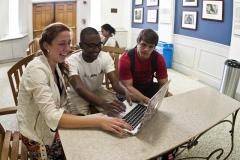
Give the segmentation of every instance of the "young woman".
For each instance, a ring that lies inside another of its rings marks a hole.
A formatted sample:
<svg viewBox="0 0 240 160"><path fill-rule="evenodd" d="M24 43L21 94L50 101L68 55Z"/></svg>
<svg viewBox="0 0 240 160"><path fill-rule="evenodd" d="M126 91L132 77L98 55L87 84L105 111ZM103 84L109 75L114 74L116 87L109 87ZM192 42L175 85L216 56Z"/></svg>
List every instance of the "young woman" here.
<svg viewBox="0 0 240 160"><path fill-rule="evenodd" d="M105 24L101 26L101 30L103 38L103 40L102 41L104 46L106 46L119 47L118 43L116 39L114 37L116 30L115 32L115 28L114 28L109 24Z"/></svg>
<svg viewBox="0 0 240 160"><path fill-rule="evenodd" d="M65 111L67 105L66 90L63 76L68 76L68 71L67 66L64 61L70 50L71 39L70 34L70 29L65 25L61 23L54 23L45 28L40 39L39 44L43 54L31 61L28 65L23 73L19 89L18 100L18 107L17 116L19 124L19 128L22 135L23 143L27 146L31 159L64 159L64 154L61 145L57 130L59 128L73 128L94 127L109 131L121 136L125 133L124 129L132 129L127 123L120 119L104 116L75 116L70 114Z"/></svg>
<svg viewBox="0 0 240 160"><path fill-rule="evenodd" d="M118 43L116 39L114 37L116 30L115 32L115 28L114 28L109 24L105 24L101 26L101 30L103 38L102 41L104 46L119 47ZM114 55L113 53L109 54L113 57Z"/></svg>

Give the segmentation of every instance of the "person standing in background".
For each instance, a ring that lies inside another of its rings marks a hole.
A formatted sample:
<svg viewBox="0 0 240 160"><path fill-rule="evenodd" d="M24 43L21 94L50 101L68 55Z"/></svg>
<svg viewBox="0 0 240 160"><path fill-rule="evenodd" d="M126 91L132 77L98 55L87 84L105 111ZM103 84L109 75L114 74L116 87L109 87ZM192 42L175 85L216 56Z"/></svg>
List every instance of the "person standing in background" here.
<svg viewBox="0 0 240 160"><path fill-rule="evenodd" d="M109 24L105 24L101 26L101 30L103 38L102 40L103 46L105 46L118 47L119 49L119 45L117 41L114 36L116 32L115 28L114 28ZM111 56L114 57L114 53L110 53Z"/></svg>
<svg viewBox="0 0 240 160"><path fill-rule="evenodd" d="M109 24L105 24L101 26L101 30L103 38L102 39L103 46L107 46L120 48L119 47L119 45L117 41L114 36L116 32L115 28L114 28ZM111 53L109 52L110 55L113 59L114 61L114 65L117 72L118 69L118 63L119 55L115 53ZM116 75L118 79L118 74L116 71L115 75L116 73ZM106 79L108 79L107 77Z"/></svg>
<svg viewBox="0 0 240 160"><path fill-rule="evenodd" d="M117 41L114 37L114 36L116 32L115 28L114 28L109 24L105 24L101 26L101 30L103 38L102 41L104 46L106 46L119 47L119 45Z"/></svg>

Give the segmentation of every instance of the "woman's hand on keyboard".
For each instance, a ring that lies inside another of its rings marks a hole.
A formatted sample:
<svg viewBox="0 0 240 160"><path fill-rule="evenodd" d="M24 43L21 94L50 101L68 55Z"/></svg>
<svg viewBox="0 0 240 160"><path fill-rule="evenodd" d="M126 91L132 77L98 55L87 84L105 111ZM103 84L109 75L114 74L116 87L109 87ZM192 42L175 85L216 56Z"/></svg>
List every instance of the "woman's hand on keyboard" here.
<svg viewBox="0 0 240 160"><path fill-rule="evenodd" d="M132 130L132 128L128 123L121 119L112 117L105 116L101 116L103 117L100 117L100 122L99 120L100 124L99 122L100 126L100 128L104 130L109 131L121 137L122 137L127 133L126 130Z"/></svg>

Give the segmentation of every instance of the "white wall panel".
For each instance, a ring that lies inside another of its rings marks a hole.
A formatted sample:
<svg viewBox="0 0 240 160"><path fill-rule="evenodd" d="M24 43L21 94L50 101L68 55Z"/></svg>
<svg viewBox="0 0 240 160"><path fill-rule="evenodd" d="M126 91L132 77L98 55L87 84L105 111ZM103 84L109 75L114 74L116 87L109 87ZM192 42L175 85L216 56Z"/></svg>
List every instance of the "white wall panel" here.
<svg viewBox="0 0 240 160"><path fill-rule="evenodd" d="M208 41L198 39L190 37L179 35L174 35L174 47L173 66L172 66L174 69L186 74L194 77L205 83L214 87L219 88L221 81L223 70L224 65L224 61L227 59L229 52L229 46L227 46L220 44Z"/></svg>
<svg viewBox="0 0 240 160"><path fill-rule="evenodd" d="M127 41L128 33L127 31L116 31L115 37L118 42L120 48L121 47L125 47L126 49L127 45Z"/></svg>
<svg viewBox="0 0 240 160"><path fill-rule="evenodd" d="M134 47L137 43L136 41L139 34L142 29L136 28L132 28L131 40L131 44L127 47L130 48Z"/></svg>
<svg viewBox="0 0 240 160"><path fill-rule="evenodd" d="M174 59L173 57L174 61L174 62L179 63L186 66L187 67L192 68L194 65L194 60L196 52L196 48L188 45L179 44L175 44L175 50Z"/></svg>
<svg viewBox="0 0 240 160"><path fill-rule="evenodd" d="M0 61L4 62L12 59L24 57L27 55L26 52L27 46L29 41L29 37L27 36L25 36L25 37L17 39L2 41L0 43Z"/></svg>
<svg viewBox="0 0 240 160"><path fill-rule="evenodd" d="M25 37L20 39L16 39L12 41L12 46L13 58L19 58L24 57L28 54L26 54L26 50L28 47L28 40L29 42L28 36Z"/></svg>
<svg viewBox="0 0 240 160"><path fill-rule="evenodd" d="M0 39L6 36L7 35L9 30L8 29L9 23L8 16L9 18L9 13L8 9L9 11L8 7L9 8L8 4L8 0L7 1L5 0L0 0L0 18L1 22L0 29Z"/></svg>
<svg viewBox="0 0 240 160"><path fill-rule="evenodd" d="M12 57L12 44L8 42L11 42L9 41L4 41L0 42L0 62L2 60L11 59Z"/></svg>
<svg viewBox="0 0 240 160"><path fill-rule="evenodd" d="M223 69L224 67L224 63L226 59L226 57L220 56L214 53L215 52L210 52L206 50L201 50L200 53L199 61L198 65L198 69L199 71L205 73L203 74L208 74L208 75L213 77L219 80L221 80L222 76Z"/></svg>

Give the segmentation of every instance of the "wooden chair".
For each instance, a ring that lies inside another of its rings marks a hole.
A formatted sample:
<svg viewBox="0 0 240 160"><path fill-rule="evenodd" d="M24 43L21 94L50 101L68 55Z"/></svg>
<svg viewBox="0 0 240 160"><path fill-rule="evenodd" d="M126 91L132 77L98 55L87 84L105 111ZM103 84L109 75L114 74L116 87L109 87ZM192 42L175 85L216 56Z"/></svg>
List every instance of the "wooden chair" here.
<svg viewBox="0 0 240 160"><path fill-rule="evenodd" d="M7 73L8 75L9 80L12 92L15 104L16 105L18 104L17 101L18 92L20 80L23 73L24 67L25 69L27 65L35 56L35 54L32 54L22 59L15 64L9 69Z"/></svg>
<svg viewBox="0 0 240 160"><path fill-rule="evenodd" d="M29 43L27 51L27 55L30 55L35 53L40 49L39 42L39 38L35 38Z"/></svg>
<svg viewBox="0 0 240 160"><path fill-rule="evenodd" d="M6 132L0 122L0 160L9 160L7 159L14 160L27 160L28 158L28 152L26 146L22 143L21 138L21 134L17 131L12 131L6 130ZM16 107L7 107L9 108L4 108L0 109L0 115L4 115L9 114L16 113Z"/></svg>
<svg viewBox="0 0 240 160"><path fill-rule="evenodd" d="M112 47L108 46L103 46L102 49L102 51L112 53L114 53L113 57L115 69L115 73L117 78L118 78L118 63L120 55L125 51L125 48ZM103 84L107 86L106 87L107 89L111 89L110 82L110 81L105 73L105 80Z"/></svg>

